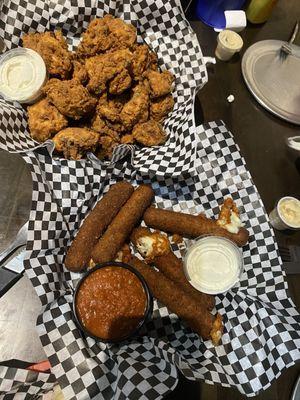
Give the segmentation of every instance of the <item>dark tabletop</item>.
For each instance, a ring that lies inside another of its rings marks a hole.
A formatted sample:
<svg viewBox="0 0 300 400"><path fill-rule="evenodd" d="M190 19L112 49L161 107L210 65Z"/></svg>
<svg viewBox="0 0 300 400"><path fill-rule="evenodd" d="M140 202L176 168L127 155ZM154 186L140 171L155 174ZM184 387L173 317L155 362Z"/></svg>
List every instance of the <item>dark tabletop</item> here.
<svg viewBox="0 0 300 400"><path fill-rule="evenodd" d="M231 131L240 148L268 213L280 197L287 195L293 195L300 198L299 176L300 172L300 159L296 160L288 154L284 141L288 136L300 135L300 127L282 121L263 109L248 91L243 81L240 65L242 55L250 45L260 40L269 39L287 40L295 23L296 19L300 19L300 0L279 0L270 20L263 25L249 26L241 33L244 41L244 46L240 56L236 56L229 62L217 61L216 65L209 67L209 81L199 93L195 107L196 119L198 123L222 119ZM28 219L31 199L31 179L29 171L20 156L0 151L0 251L4 249L22 225ZM200 382L191 382L181 377L177 389L165 399L172 400L228 399L232 400L245 399L236 389L223 388L218 385L211 386ZM296 379L300 372L300 363L285 371L269 389L252 399L269 400L289 400ZM204 56L214 56L217 33L197 20L190 23L197 34ZM300 275L291 275L287 277L291 296L300 309ZM300 231L296 232L275 232L279 244L300 243ZM228 103L226 99L232 93L235 97L234 103ZM296 41L300 46L300 33ZM189 12L190 20L193 14Z"/></svg>

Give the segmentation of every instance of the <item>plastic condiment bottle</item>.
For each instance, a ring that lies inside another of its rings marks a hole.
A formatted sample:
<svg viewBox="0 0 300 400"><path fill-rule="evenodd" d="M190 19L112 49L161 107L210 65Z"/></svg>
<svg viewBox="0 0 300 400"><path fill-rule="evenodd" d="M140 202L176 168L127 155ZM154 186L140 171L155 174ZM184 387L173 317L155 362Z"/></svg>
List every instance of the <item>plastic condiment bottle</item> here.
<svg viewBox="0 0 300 400"><path fill-rule="evenodd" d="M277 0L252 0L248 6L246 12L247 19L252 23L255 24L263 23L267 21L271 14L273 9L277 2Z"/></svg>

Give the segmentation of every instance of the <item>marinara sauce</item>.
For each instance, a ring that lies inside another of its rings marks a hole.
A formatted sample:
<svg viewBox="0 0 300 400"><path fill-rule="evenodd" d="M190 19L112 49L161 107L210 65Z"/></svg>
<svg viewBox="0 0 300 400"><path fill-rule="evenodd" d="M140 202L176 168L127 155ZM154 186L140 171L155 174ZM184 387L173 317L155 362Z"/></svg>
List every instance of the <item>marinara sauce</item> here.
<svg viewBox="0 0 300 400"><path fill-rule="evenodd" d="M116 340L130 335L137 327L145 315L147 304L147 297L143 286L137 276L128 269L116 266L108 266L96 270L87 276L80 286L77 293L75 306L77 315L84 328L90 333L95 336L105 340Z"/></svg>

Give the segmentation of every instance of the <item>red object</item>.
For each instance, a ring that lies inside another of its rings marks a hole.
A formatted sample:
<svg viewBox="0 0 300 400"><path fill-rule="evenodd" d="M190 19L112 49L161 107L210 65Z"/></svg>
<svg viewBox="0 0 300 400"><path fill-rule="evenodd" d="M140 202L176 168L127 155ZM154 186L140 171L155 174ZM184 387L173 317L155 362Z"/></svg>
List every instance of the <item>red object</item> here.
<svg viewBox="0 0 300 400"><path fill-rule="evenodd" d="M42 361L39 363L34 364L28 367L27 369L30 370L37 372L45 372L49 370L50 370L51 366L49 361L47 360L43 361Z"/></svg>

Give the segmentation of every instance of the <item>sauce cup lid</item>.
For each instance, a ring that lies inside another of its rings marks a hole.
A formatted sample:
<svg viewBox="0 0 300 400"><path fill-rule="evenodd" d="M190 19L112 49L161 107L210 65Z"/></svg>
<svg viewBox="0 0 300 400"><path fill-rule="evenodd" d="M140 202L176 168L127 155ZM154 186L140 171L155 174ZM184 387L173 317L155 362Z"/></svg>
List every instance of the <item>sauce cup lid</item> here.
<svg viewBox="0 0 300 400"><path fill-rule="evenodd" d="M219 236L211 235L204 235L199 237L193 241L186 251L183 262L185 276L190 284L196 289L203 293L214 295L224 293L236 286L239 282L243 271L243 257L242 252L238 246L234 242L227 238Z"/></svg>
<svg viewBox="0 0 300 400"><path fill-rule="evenodd" d="M141 274L131 266L125 263L115 261L111 262L107 262L99 264L88 270L84 275L78 282L76 288L74 292L73 303L73 312L77 326L84 334L95 339L104 343L120 343L129 339L137 335L139 331L145 323L150 317L152 313L153 309L153 298L150 290L145 280ZM76 300L80 287L87 277L94 273L97 270L105 268L106 267L118 267L129 270L131 272L138 278L142 285L146 296L146 307L145 311L144 316L136 327L127 335L120 338L108 340L94 335L87 330L83 325L77 311L76 304Z"/></svg>

